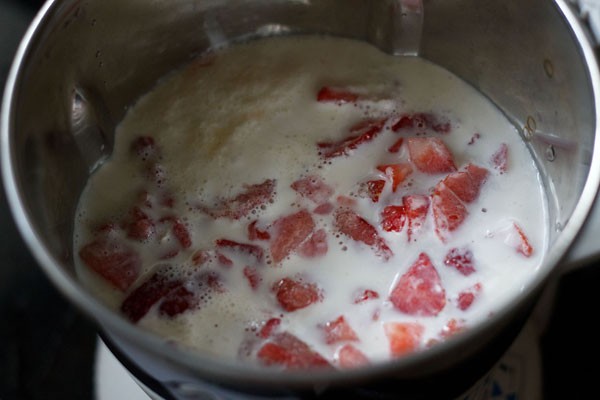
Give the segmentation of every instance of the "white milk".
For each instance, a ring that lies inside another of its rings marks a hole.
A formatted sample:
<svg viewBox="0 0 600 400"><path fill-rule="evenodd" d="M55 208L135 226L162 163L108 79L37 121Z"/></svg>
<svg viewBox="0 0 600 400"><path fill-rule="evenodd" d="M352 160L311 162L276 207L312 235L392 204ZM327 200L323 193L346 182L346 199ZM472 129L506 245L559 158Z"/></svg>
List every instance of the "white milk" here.
<svg viewBox="0 0 600 400"><path fill-rule="evenodd" d="M95 239L94 228L109 220L119 221L130 208L141 190L154 191L141 171L139 158L131 156L130 143L139 135L154 137L166 178L160 189L171 193L176 207L167 211L186 222L193 244L169 260L158 260L152 241L140 242L120 236L142 257L142 269L136 282L124 292L113 287L77 258L79 276L92 291L117 310L126 296L152 274L155 265L167 262L193 276L192 255L196 249L212 250L216 239L224 238L263 247L266 257L259 267L263 281L253 291L242 273L245 259L228 269L215 264L205 267L219 272L225 292L214 294L199 307L171 317L158 314L156 304L137 324L165 337L204 352L253 362L258 345L240 350L268 318L282 318L277 331L292 333L335 365L335 353L344 342L327 345L320 326L343 315L360 339L351 343L372 361L390 359L390 347L382 325L387 321L421 323L424 329L419 348L426 348L432 340L442 340L439 334L451 319L458 320L468 329L499 309L525 288L537 271L546 250L546 204L536 166L515 128L485 97L447 71L419 58L391 57L366 44L342 39L308 37L268 39L230 47L167 77L131 109L117 129L114 156L93 175L80 201L74 243L76 250ZM432 113L451 122L450 133L427 133L445 141L459 169L469 162L488 169L489 175L476 201L466 205L469 216L444 244L435 233L431 207L421 232L409 243L405 228L401 233L381 230L381 211L386 205L397 204L404 194L431 194L433 187L448 174L429 175L415 170L394 194L388 181L378 203L358 195L358 182L386 177L375 169L377 165L411 161L405 143L397 154L386 151L398 138L414 135L390 130L391 121L374 140L359 146L349 155L323 160L317 149L318 142L335 142L349 136L348 129L365 118L378 118L416 112ZM327 254L310 259L294 252L279 265L269 264L269 241L249 241L246 226L255 219L264 230L278 218L304 208L312 212L316 205L296 193L289 185L300 177L318 173L335 191L330 200L335 206L337 195L355 197L355 211L376 228L394 254L387 262L366 245L334 231L332 213L312 216L316 225L327 230ZM392 289L422 251L428 254L445 288L446 304L437 316L408 315L395 308L388 298ZM212 218L201 207L239 194L245 185L259 184L267 179L276 180L276 195L271 203L240 219ZM323 300L292 312L284 311L271 290L275 281L300 274L319 286ZM476 272L467 276L444 264L444 257L451 248L469 246L474 255ZM322 86L341 87L361 93L367 99L343 104L316 101L317 93ZM511 232L513 221L522 227L535 251L527 258L512 247L516 235ZM471 306L463 312L456 304L458 293L478 283L483 287ZM502 143L508 144L509 160L507 172L499 174L490 160ZM356 304L351 301L359 288L377 290L379 298ZM158 219L166 209L153 208L152 217Z"/></svg>

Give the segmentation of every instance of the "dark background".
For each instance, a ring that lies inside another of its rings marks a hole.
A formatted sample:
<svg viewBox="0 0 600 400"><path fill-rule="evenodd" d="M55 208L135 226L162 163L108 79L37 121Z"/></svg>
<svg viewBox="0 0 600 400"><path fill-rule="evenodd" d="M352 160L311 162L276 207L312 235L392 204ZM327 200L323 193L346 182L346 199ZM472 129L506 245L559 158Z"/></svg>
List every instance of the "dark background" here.
<svg viewBox="0 0 600 400"><path fill-rule="evenodd" d="M51 285L26 249L15 227L4 196L4 191L0 188L0 400L52 400L93 399L93 367L96 338L95 328L88 319L72 307ZM600 332L595 327L600 316L600 265L591 265L566 274L559 285L557 302L547 333L541 338L544 384L544 399L600 399L600 391L597 383L600 379ZM0 0L0 88L3 88L18 43L42 2L34 0Z"/></svg>

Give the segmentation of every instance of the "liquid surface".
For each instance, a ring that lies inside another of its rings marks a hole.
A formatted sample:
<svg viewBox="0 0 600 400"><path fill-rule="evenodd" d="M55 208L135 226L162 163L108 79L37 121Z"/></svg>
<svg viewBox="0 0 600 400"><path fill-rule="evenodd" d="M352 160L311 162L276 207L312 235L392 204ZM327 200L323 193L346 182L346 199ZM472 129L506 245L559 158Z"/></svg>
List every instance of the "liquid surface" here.
<svg viewBox="0 0 600 400"><path fill-rule="evenodd" d="M117 129L114 156L91 177L79 204L74 244L79 253L77 271L90 290L135 323L178 343L222 357L287 368L326 366L350 368L425 349L488 318L526 286L538 270L546 247L545 199L534 162L514 127L485 97L447 71L418 58L391 57L366 44L342 39L305 37L266 39L232 47L204 57L166 78L132 108Z"/></svg>

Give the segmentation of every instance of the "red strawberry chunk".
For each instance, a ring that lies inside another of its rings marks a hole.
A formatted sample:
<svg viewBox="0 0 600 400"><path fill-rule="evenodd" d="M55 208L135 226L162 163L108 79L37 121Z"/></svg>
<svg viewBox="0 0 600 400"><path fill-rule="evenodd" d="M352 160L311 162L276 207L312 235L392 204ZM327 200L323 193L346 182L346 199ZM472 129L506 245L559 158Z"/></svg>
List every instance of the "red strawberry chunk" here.
<svg viewBox="0 0 600 400"><path fill-rule="evenodd" d="M329 203L324 203L317 206L313 211L313 213L320 215L325 215L329 214L334 210L334 206L333 204L328 202Z"/></svg>
<svg viewBox="0 0 600 400"><path fill-rule="evenodd" d="M261 275L257 268L249 266L245 266L243 270L243 273L247 280L250 286L253 290L258 288L262 279Z"/></svg>
<svg viewBox="0 0 600 400"><path fill-rule="evenodd" d="M359 341L358 337L355 332L352 328L348 323L343 315L341 315L336 319L332 321L326 323L323 328L325 335L325 341L327 344L331 344L343 341Z"/></svg>
<svg viewBox="0 0 600 400"><path fill-rule="evenodd" d="M248 236L249 240L268 240L270 239L270 235L268 231L259 229L257 226L258 222L258 220L254 220L249 224L247 229L248 233Z"/></svg>
<svg viewBox="0 0 600 400"><path fill-rule="evenodd" d="M312 349L307 344L290 333L284 332L275 335L257 351L257 357L264 365L269 366L277 365L289 369L305 369L319 367L331 367L330 363L323 357Z"/></svg>
<svg viewBox="0 0 600 400"><path fill-rule="evenodd" d="M280 262L298 248L309 236L315 228L315 224L310 213L306 210L302 210L293 214L279 218L274 224L274 234L270 248L272 260L276 264Z"/></svg>
<svg viewBox="0 0 600 400"><path fill-rule="evenodd" d="M340 367L346 369L355 368L363 366L370 364L369 359L359 350L351 344L346 344L339 349L337 356L338 363Z"/></svg>
<svg viewBox="0 0 600 400"><path fill-rule="evenodd" d="M419 171L429 174L444 173L456 171L456 167L454 163L453 156L449 149L441 139L432 137L412 137L407 139L410 158L413 163Z"/></svg>
<svg viewBox="0 0 600 400"><path fill-rule="evenodd" d="M196 266L200 266L204 265L210 261L211 257L211 255L209 251L205 250L197 250L192 256L192 263Z"/></svg>
<svg viewBox="0 0 600 400"><path fill-rule="evenodd" d="M325 229L319 229L313 233L305 242L300 245L299 252L302 256L309 258L313 258L322 256L326 254L328 249L327 235Z"/></svg>
<svg viewBox="0 0 600 400"><path fill-rule="evenodd" d="M495 153L492 156L491 161L494 168L502 174L506 172L508 167L508 147L506 143L502 143Z"/></svg>
<svg viewBox="0 0 600 400"><path fill-rule="evenodd" d="M382 219L382 227L385 231L390 232L401 232L406 222L407 217L404 206L391 205L385 207L381 215Z"/></svg>
<svg viewBox="0 0 600 400"><path fill-rule="evenodd" d="M317 286L313 283L302 282L301 280L296 280L289 278L284 278L273 285L272 290L275 292L277 300L284 310L291 312L308 306L321 300L322 296L321 292Z"/></svg>
<svg viewBox="0 0 600 400"><path fill-rule="evenodd" d="M422 337L424 332L424 328L421 324L417 323L387 322L384 325L384 331L388 339L392 356L399 357L414 351L420 346Z"/></svg>
<svg viewBox="0 0 600 400"><path fill-rule="evenodd" d="M388 152L393 153L398 153L400 150L404 141L404 138L400 138L394 142L388 149Z"/></svg>
<svg viewBox="0 0 600 400"><path fill-rule="evenodd" d="M379 294L377 291L369 289L365 289L365 290L357 294L354 299L354 304L358 304L366 301L379 298Z"/></svg>
<svg viewBox="0 0 600 400"><path fill-rule="evenodd" d="M378 202L383 191L385 186L386 180L370 180L365 182L361 183L359 191L360 196L364 197L368 197L374 202Z"/></svg>
<svg viewBox="0 0 600 400"><path fill-rule="evenodd" d="M449 233L455 231L464 221L468 214L468 211L460 200L452 191L447 188L442 181L436 187L432 196L431 202L434 219L435 230L437 235L443 242L447 241Z"/></svg>
<svg viewBox="0 0 600 400"><path fill-rule="evenodd" d="M533 253L533 248L530 243L528 238L522 229L518 224L514 223L513 222L513 226L516 231L518 235L518 242L516 246L517 251L527 257L530 257Z"/></svg>
<svg viewBox="0 0 600 400"><path fill-rule="evenodd" d="M392 131L397 132L403 130L416 129L418 133L423 133L427 128L437 133L446 134L450 132L451 128L450 122L430 113L414 113L413 115L402 115L392 127Z"/></svg>
<svg viewBox="0 0 600 400"><path fill-rule="evenodd" d="M451 248L447 254L444 261L445 265L455 268L459 272L465 276L472 274L475 270L472 252L467 248Z"/></svg>
<svg viewBox="0 0 600 400"><path fill-rule="evenodd" d="M317 102L333 102L341 104L349 102L354 102L359 99L359 95L350 91L343 89L335 88L324 86L319 91L317 95Z"/></svg>
<svg viewBox="0 0 600 400"><path fill-rule="evenodd" d="M404 275L403 274L390 294L390 300L397 309L406 314L420 316L436 316L445 306L446 302L445 291L440 278L430 259L425 253L421 253L419 257Z"/></svg>
<svg viewBox="0 0 600 400"><path fill-rule="evenodd" d="M361 242L371 247L375 252L379 256L386 260L388 260L394 254L388 246L384 239L380 237L376 229L368 222L363 218L351 210L341 208L336 211L334 225L342 233L357 241Z"/></svg>
<svg viewBox="0 0 600 400"><path fill-rule="evenodd" d="M97 273L114 286L122 291L126 291L138 277L141 266L141 260L139 255L135 250L124 243L115 239L105 238L99 238L82 247L79 252L80 257L86 265Z"/></svg>
<svg viewBox="0 0 600 400"><path fill-rule="evenodd" d="M460 200L468 204L478 198L481 187L486 181L488 174L487 169L479 167L473 164L469 164L465 167L465 171L459 171L449 174L443 181L446 187L452 191Z"/></svg>
<svg viewBox="0 0 600 400"><path fill-rule="evenodd" d="M197 299L194 293L190 291L184 286L180 286L169 293L165 295L159 307L159 314L173 317L182 313L193 307L197 304Z"/></svg>
<svg viewBox="0 0 600 400"><path fill-rule="evenodd" d="M146 315L153 305L170 293L183 287L183 281L169 276L171 267L168 265L163 265L156 270L147 280L137 287L126 297L121 306L121 310L125 316L133 322L136 322Z"/></svg>
<svg viewBox="0 0 600 400"><path fill-rule="evenodd" d="M360 122L350 128L351 136L340 141L336 142L321 142L317 144L320 150L320 155L325 158L331 158L350 154L351 151L354 150L363 144L372 141L382 130L387 119L368 119Z"/></svg>
<svg viewBox="0 0 600 400"><path fill-rule="evenodd" d="M401 183L405 181L408 176L413 172L411 165L407 163L400 163L396 164L392 164L384 165L377 166L377 169L387 175L392 181L392 191L396 192L397 188Z"/></svg>
<svg viewBox="0 0 600 400"><path fill-rule="evenodd" d="M273 199L276 183L274 179L268 179L261 183L253 185L244 185L244 191L232 198L222 200L214 207L199 206L200 210L215 218L227 218L236 220L245 217L255 209L267 204Z"/></svg>
<svg viewBox="0 0 600 400"><path fill-rule="evenodd" d="M279 318L271 318L265 322L258 334L258 336L264 339L266 339L270 337L273 333L276 328L281 324L281 319Z"/></svg>
<svg viewBox="0 0 600 400"><path fill-rule="evenodd" d="M482 286L480 283L476 283L476 284L469 288L459 293L457 298L457 302L458 308L464 311L468 309L472 304L482 290Z"/></svg>
<svg viewBox="0 0 600 400"><path fill-rule="evenodd" d="M291 184L292 189L294 190L302 196L307 198L317 204L322 204L328 201L334 192L333 188L324 182L323 179L315 175L311 175L298 180Z"/></svg>
<svg viewBox="0 0 600 400"><path fill-rule="evenodd" d="M249 256L254 263L261 263L263 259L263 249L259 246L245 243L241 243L227 239L217 239L215 242L216 247L221 250L229 251L235 254Z"/></svg>
<svg viewBox="0 0 600 400"><path fill-rule="evenodd" d="M126 218L124 230L126 230L128 237L137 240L142 241L150 239L155 234L156 230L154 222L138 207L134 207L129 213L128 217Z"/></svg>
<svg viewBox="0 0 600 400"><path fill-rule="evenodd" d="M408 223L407 235L409 241L412 240L413 236L420 231L426 220L430 203L429 196L414 194L412 195L407 195L402 198L404 212L405 212Z"/></svg>

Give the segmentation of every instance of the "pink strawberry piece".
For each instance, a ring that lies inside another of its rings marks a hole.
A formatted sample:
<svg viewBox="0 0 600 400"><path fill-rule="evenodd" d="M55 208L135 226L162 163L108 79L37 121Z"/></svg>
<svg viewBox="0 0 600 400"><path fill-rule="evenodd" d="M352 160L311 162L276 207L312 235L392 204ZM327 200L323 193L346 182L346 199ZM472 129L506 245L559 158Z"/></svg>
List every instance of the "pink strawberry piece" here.
<svg viewBox="0 0 600 400"><path fill-rule="evenodd" d="M80 257L86 265L101 276L107 281L120 290L125 291L134 283L138 276L142 265L141 259L138 253L132 248L126 244L116 239L112 239L108 237L100 237L80 248L79 254Z"/></svg>
<svg viewBox="0 0 600 400"><path fill-rule="evenodd" d="M388 152L393 153L398 153L400 150L404 141L404 138L400 138L394 142L388 149Z"/></svg>
<svg viewBox="0 0 600 400"><path fill-rule="evenodd" d="M472 202L478 198L482 186L485 182L489 173L487 169L479 167L473 164L468 164L463 171L454 172L448 175L443 181L446 187L452 191L460 200L466 203Z"/></svg>
<svg viewBox="0 0 600 400"><path fill-rule="evenodd" d="M248 236L249 240L268 240L270 239L270 235L267 230L262 230L257 227L258 221L259 220L254 220L249 224L247 229L248 233Z"/></svg>
<svg viewBox="0 0 600 400"><path fill-rule="evenodd" d="M502 174L506 172L508 167L508 147L506 143L502 143L496 152L492 156L491 161L494 168Z"/></svg>
<svg viewBox="0 0 600 400"><path fill-rule="evenodd" d="M215 241L216 247L220 250L230 251L236 254L250 256L254 263L261 263L263 260L263 249L259 246L245 243L241 243L227 239L219 239Z"/></svg>
<svg viewBox="0 0 600 400"><path fill-rule="evenodd" d="M457 301L458 308L464 311L470 307L481 291L482 287L481 283L477 283L471 287L467 289L462 291L458 294Z"/></svg>
<svg viewBox="0 0 600 400"><path fill-rule="evenodd" d="M385 180L371 180L361 183L360 187L359 192L362 197L368 197L375 203L379 201L382 192L383 192L386 182Z"/></svg>
<svg viewBox="0 0 600 400"><path fill-rule="evenodd" d="M326 323L323 328L325 335L325 341L327 344L331 344L343 341L359 341L358 337L355 332L352 328L348 323L343 315L342 315L334 320Z"/></svg>
<svg viewBox="0 0 600 400"><path fill-rule="evenodd" d="M426 220L430 203L429 196L414 194L412 195L407 195L402 198L403 207L408 223L407 235L409 241L412 240L413 236L420 231Z"/></svg>
<svg viewBox="0 0 600 400"><path fill-rule="evenodd" d="M402 115L392 127L392 131L397 132L403 130L416 129L420 133L425 132L426 129L430 129L437 133L446 134L450 132L451 126L449 122L430 113L414 113L413 115Z"/></svg>
<svg viewBox="0 0 600 400"><path fill-rule="evenodd" d="M126 297L121 306L121 310L132 322L136 322L146 315L153 305L170 293L183 287L183 282L179 279L170 277L170 265L161 265L147 280L137 287Z"/></svg>
<svg viewBox="0 0 600 400"><path fill-rule="evenodd" d="M326 215L331 213L334 209L334 208L333 204L328 202L329 203L324 203L317 206L312 212L318 215Z"/></svg>
<svg viewBox="0 0 600 400"><path fill-rule="evenodd" d="M533 248L530 243L528 238L522 229L517 223L513 223L514 228L518 235L519 241L516 247L518 252L522 254L527 257L530 257L533 253Z"/></svg>
<svg viewBox="0 0 600 400"><path fill-rule="evenodd" d="M333 188L324 182L321 177L315 175L311 175L295 181L291 185L292 189L294 190L302 196L311 200L316 204L322 204L328 201L334 192Z"/></svg>
<svg viewBox="0 0 600 400"><path fill-rule="evenodd" d="M425 327L418 323L386 322L384 325L384 331L388 339L392 356L397 357L405 355L414 351L420 346Z"/></svg>
<svg viewBox="0 0 600 400"><path fill-rule="evenodd" d="M183 284L165 295L159 307L159 314L173 317L182 313L193 307L197 304L197 299L193 292L189 291Z"/></svg>
<svg viewBox="0 0 600 400"><path fill-rule="evenodd" d="M333 102L341 104L350 102L354 102L359 99L359 95L348 90L324 86L319 91L317 95L317 102Z"/></svg>
<svg viewBox="0 0 600 400"><path fill-rule="evenodd" d="M418 258L404 275L403 274L390 294L390 300L397 309L406 314L418 316L435 316L444 308L446 303L445 290L438 274L429 257L425 253L421 253Z"/></svg>
<svg viewBox="0 0 600 400"><path fill-rule="evenodd" d="M359 350L351 344L346 344L340 348L337 354L337 358L340 368L346 369L355 368L368 365L370 364L369 359Z"/></svg>
<svg viewBox="0 0 600 400"><path fill-rule="evenodd" d="M234 262L230 258L219 252L216 252L216 258L218 263L222 266L226 267L230 267L234 265Z"/></svg>
<svg viewBox="0 0 600 400"><path fill-rule="evenodd" d="M352 208L357 205L356 204L356 200L354 198L346 196L340 195L341 196L337 196L336 201L339 206L347 208Z"/></svg>
<svg viewBox="0 0 600 400"><path fill-rule="evenodd" d="M353 240L361 242L371 247L379 257L381 257L386 261L393 256L393 252L388 246L384 239L380 237L376 229L362 217L351 210L341 208L336 211L334 224L337 230L353 239Z"/></svg>
<svg viewBox="0 0 600 400"><path fill-rule="evenodd" d="M357 149L360 145L372 141L382 130L387 119L370 119L359 122L350 129L351 136L338 142L321 142L317 144L320 149L320 155L325 158L331 158L350 154L351 151Z"/></svg>
<svg viewBox="0 0 600 400"><path fill-rule="evenodd" d="M265 339L269 338L281 323L281 319L279 318L271 318L265 322L258 334L258 336L264 339Z"/></svg>
<svg viewBox="0 0 600 400"><path fill-rule="evenodd" d="M397 188L400 184L406 180L406 179L413 171L412 167L407 163L399 163L397 164L393 164L383 165L377 166L377 169L385 174L391 179L392 183L392 191L396 192Z"/></svg>
<svg viewBox="0 0 600 400"><path fill-rule="evenodd" d="M215 218L227 218L237 220L246 216L255 209L267 204L273 199L275 192L276 181L272 179L268 179L261 183L253 185L244 185L244 191L232 198L222 200L214 207L199 206L200 210Z"/></svg>
<svg viewBox="0 0 600 400"><path fill-rule="evenodd" d="M450 319L447 324L443 327L441 332L440 333L441 337L446 339L464 331L466 328L464 322L464 321L454 319Z"/></svg>
<svg viewBox="0 0 600 400"><path fill-rule="evenodd" d="M407 219L406 212L404 206L400 205L391 205L385 207L381 215L382 219L382 227L385 231L390 232L398 232L402 231Z"/></svg>
<svg viewBox="0 0 600 400"><path fill-rule="evenodd" d="M465 276L472 274L475 270L472 252L467 248L452 248L447 254L444 261L445 265L455 268L459 272Z"/></svg>
<svg viewBox="0 0 600 400"><path fill-rule="evenodd" d="M253 290L257 289L260 284L262 280L261 274L260 273L256 267L246 266L245 266L243 270L243 273L247 280L250 286Z"/></svg>
<svg viewBox="0 0 600 400"><path fill-rule="evenodd" d="M171 216L161 218L159 222L164 223L168 223L171 227L171 231L173 235L177 240L181 247L185 249L191 247L192 243L191 236L187 227L178 217Z"/></svg>
<svg viewBox="0 0 600 400"><path fill-rule="evenodd" d="M149 136L139 136L132 141L130 148L132 153L140 157L142 161L146 161L158 157L158 150L157 146L153 137Z"/></svg>
<svg viewBox="0 0 600 400"><path fill-rule="evenodd" d="M323 357L312 349L307 344L290 333L284 332L275 335L257 351L257 357L264 365L269 366L277 365L289 369L302 369L331 367L330 363Z"/></svg>
<svg viewBox="0 0 600 400"><path fill-rule="evenodd" d="M284 310L291 312L308 306L321 300L322 296L321 292L317 286L313 283L302 282L302 281L289 278L284 278L273 285L272 290L275 292L277 300Z"/></svg>
<svg viewBox="0 0 600 400"><path fill-rule="evenodd" d="M299 252L302 256L309 258L313 258L322 256L326 254L328 250L327 235L325 229L319 229L313 233L305 242L300 245Z"/></svg>
<svg viewBox="0 0 600 400"><path fill-rule="evenodd" d="M192 263L196 266L200 266L204 265L210 261L211 257L211 255L209 251L205 250L197 250L192 256Z"/></svg>
<svg viewBox="0 0 600 400"><path fill-rule="evenodd" d="M432 137L412 137L407 139L410 159L419 171L429 174L446 173L456 171L456 166L455 166L452 154L446 145L441 139Z"/></svg>
<svg viewBox="0 0 600 400"><path fill-rule="evenodd" d="M379 294L377 291L369 289L364 289L366 290L362 291L356 295L353 302L356 304L362 303L366 301L379 298Z"/></svg>
<svg viewBox="0 0 600 400"><path fill-rule="evenodd" d="M125 225L124 229L126 230L128 237L136 240L143 241L150 239L155 234L156 230L154 222L140 208L136 206L130 212L124 223Z"/></svg>
<svg viewBox="0 0 600 400"><path fill-rule="evenodd" d="M446 242L450 233L456 230L464 221L468 214L467 210L463 204L457 196L440 181L434 190L431 200L431 204L434 218L435 232L442 242Z"/></svg>
<svg viewBox="0 0 600 400"><path fill-rule="evenodd" d="M306 210L302 210L293 214L282 217L274 222L274 233L270 248L272 260L276 264L280 262L298 248L309 236L315 228L315 224L310 213Z"/></svg>

